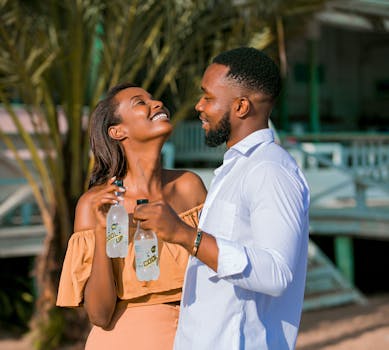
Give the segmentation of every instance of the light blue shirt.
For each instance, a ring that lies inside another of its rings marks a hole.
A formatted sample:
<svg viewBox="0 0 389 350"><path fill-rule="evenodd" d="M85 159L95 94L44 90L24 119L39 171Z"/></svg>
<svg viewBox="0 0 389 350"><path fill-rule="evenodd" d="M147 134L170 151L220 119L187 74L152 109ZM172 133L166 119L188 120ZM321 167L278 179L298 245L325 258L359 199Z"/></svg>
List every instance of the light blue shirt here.
<svg viewBox="0 0 389 350"><path fill-rule="evenodd" d="M219 251L217 273L194 257L190 257L186 274L178 328L175 343L175 350L234 350L238 349L273 350L294 349L301 315L307 266L309 190L305 179L293 158L275 142L273 132L269 129L262 129L251 134L225 152L223 165L216 170L200 218L199 227L216 238Z"/></svg>

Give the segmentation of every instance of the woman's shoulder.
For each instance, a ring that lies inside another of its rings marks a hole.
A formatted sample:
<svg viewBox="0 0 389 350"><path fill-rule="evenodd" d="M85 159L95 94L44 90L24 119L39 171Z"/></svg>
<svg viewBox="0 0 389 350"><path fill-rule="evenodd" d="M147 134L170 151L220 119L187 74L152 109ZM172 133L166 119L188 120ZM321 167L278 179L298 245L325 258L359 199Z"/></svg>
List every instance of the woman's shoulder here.
<svg viewBox="0 0 389 350"><path fill-rule="evenodd" d="M80 196L77 202L77 205L84 205L88 204L92 201L95 194L102 189L103 185L95 185L87 190L83 193Z"/></svg>
<svg viewBox="0 0 389 350"><path fill-rule="evenodd" d="M191 171L185 170L180 170L175 169L171 170L166 170L166 174L167 182L169 187L169 191L171 194L174 193L175 201L181 201L186 203L183 206L189 209L197 206L205 201L206 193L206 188L200 176L195 173Z"/></svg>
<svg viewBox="0 0 389 350"><path fill-rule="evenodd" d="M164 171L167 177L173 180L175 180L179 182L196 181L202 181L200 176L194 172L189 170L183 169L164 169Z"/></svg>
<svg viewBox="0 0 389 350"><path fill-rule="evenodd" d="M82 210L84 207L89 205L92 199L93 194L94 190L92 187L90 190L89 188L86 192L82 193L78 199L76 206L76 210Z"/></svg>
<svg viewBox="0 0 389 350"><path fill-rule="evenodd" d="M205 186L203 182L203 181L199 175L193 172L188 170L173 169L171 170L165 170L167 175L168 181L174 183L174 185L179 187L181 189L189 188L204 189L205 191Z"/></svg>
<svg viewBox="0 0 389 350"><path fill-rule="evenodd" d="M76 231L80 231L88 229L93 228L95 224L95 218L92 211L92 204L93 196L97 189L93 187L82 194L79 198L76 205L75 211L74 230Z"/></svg>

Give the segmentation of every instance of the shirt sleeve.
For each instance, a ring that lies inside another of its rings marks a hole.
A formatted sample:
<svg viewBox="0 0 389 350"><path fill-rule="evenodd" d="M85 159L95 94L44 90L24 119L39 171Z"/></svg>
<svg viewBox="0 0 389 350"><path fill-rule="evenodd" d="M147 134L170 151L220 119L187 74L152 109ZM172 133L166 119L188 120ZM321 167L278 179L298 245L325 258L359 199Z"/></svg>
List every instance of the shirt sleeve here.
<svg viewBox="0 0 389 350"><path fill-rule="evenodd" d="M64 307L76 307L82 305L85 286L91 272L92 262L94 251L94 234L93 230L74 232L69 241L62 269L58 291L56 305Z"/></svg>
<svg viewBox="0 0 389 350"><path fill-rule="evenodd" d="M298 169L294 174L276 163L268 162L262 163L251 169L242 183L242 191L243 201L247 203L249 212L251 230L253 237L253 242L248 245L244 245L239 242L216 238L219 251L217 277L227 279L232 283L243 288L275 296L281 295L293 279L303 239L306 239L308 219L308 190L304 183L298 175Z"/></svg>

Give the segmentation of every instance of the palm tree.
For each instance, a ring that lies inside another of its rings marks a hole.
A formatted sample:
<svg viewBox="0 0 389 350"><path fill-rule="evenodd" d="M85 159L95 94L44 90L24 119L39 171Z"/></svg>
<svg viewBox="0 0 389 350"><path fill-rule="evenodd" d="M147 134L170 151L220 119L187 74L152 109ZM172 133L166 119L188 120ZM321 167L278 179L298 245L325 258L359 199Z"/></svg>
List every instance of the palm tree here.
<svg viewBox="0 0 389 350"><path fill-rule="evenodd" d="M121 81L132 81L146 88L157 98L163 98L168 104L177 122L191 115L203 69L214 54L229 47L248 44L261 48L274 46L281 23L292 7L306 6L307 0L273 1L159 0L80 0L56 1L0 0L0 101L15 125L22 140L30 153L32 167L20 158L15 142L3 130L0 122L0 137L10 150L31 187L47 232L42 253L36 260L35 274L39 290L33 327L37 334L36 349L52 349L59 343L62 332L58 330L61 317L55 307L58 278L68 239L71 233L75 203L86 186L91 163L88 141L85 135L91 110L106 90ZM15 101L21 102L35 128L33 133L28 132L19 119L14 105ZM270 52L276 54L278 49L276 45ZM321 0L308 2L317 5Z"/></svg>

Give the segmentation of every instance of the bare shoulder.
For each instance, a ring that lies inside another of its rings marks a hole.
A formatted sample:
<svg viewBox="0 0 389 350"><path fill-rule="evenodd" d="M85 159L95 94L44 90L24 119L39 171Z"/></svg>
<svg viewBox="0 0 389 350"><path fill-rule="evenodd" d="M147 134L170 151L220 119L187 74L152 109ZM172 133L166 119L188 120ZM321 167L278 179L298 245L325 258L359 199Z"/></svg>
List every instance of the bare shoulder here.
<svg viewBox="0 0 389 350"><path fill-rule="evenodd" d="M86 192L82 194L78 200L75 211L74 227L74 231L79 231L83 230L92 229L95 225L95 221L93 213L91 209L91 204L93 196L94 190L95 189L91 189Z"/></svg>
<svg viewBox="0 0 389 350"><path fill-rule="evenodd" d="M172 170L172 174L170 175L172 178L176 186L178 186L182 190L191 190L195 189L199 190L203 190L206 192L205 186L200 176L195 173L191 171L185 170Z"/></svg>
<svg viewBox="0 0 389 350"><path fill-rule="evenodd" d="M78 211L82 211L87 207L90 205L92 199L93 193L94 192L93 189L91 189L86 192L83 193L79 198L77 202L76 209L76 214L77 212Z"/></svg>
<svg viewBox="0 0 389 350"><path fill-rule="evenodd" d="M169 184L174 190L177 195L182 198L187 198L189 208L196 206L204 202L207 192L206 188L200 176L191 171L185 170L177 170L166 170L166 174Z"/></svg>

